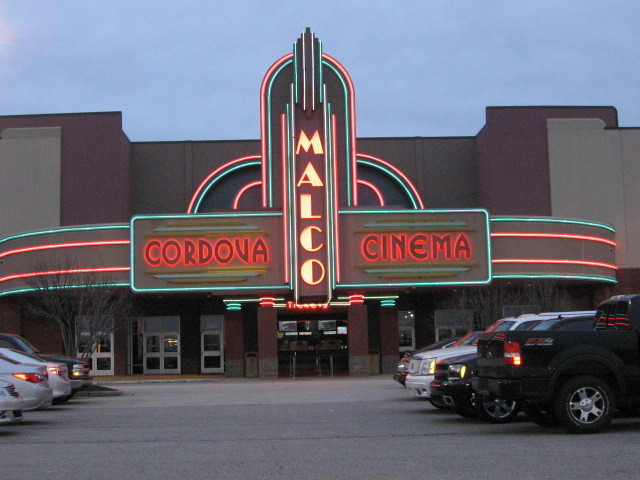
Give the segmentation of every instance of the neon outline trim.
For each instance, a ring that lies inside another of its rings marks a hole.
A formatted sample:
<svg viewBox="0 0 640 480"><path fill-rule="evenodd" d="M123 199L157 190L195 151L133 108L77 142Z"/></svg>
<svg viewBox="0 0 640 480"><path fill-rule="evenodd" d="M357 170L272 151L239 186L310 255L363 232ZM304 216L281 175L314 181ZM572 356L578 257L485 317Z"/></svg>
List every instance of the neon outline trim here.
<svg viewBox="0 0 640 480"><path fill-rule="evenodd" d="M65 227L17 234L0 239L0 244L11 240L41 235L86 231L101 230L108 230L129 229L129 224L118 224L116 225L86 226L80 227Z"/></svg>
<svg viewBox="0 0 640 480"><path fill-rule="evenodd" d="M615 241L600 237L591 236L574 234L538 233L512 233L496 232L491 234L492 237L535 238L551 238L575 240L581 240L599 242L607 244L615 247L617 245Z"/></svg>
<svg viewBox="0 0 640 480"><path fill-rule="evenodd" d="M341 261L340 252L340 236L338 200L338 184L337 175L338 169L337 165L338 161L337 134L337 116L333 113L332 118L332 160L333 164L332 169L332 189L333 214L334 218L333 245L335 246L334 259L335 261L334 276L331 287L335 289L336 284L340 282Z"/></svg>
<svg viewBox="0 0 640 480"><path fill-rule="evenodd" d="M378 199L380 206L385 206L385 202L382 193L375 185L370 182L366 181L362 179L358 179L357 182L360 185L367 187L372 190Z"/></svg>
<svg viewBox="0 0 640 480"><path fill-rule="evenodd" d="M272 207L273 203L272 195L270 190L268 195L267 189L271 188L271 177L270 173L271 167L272 150L271 137L271 90L275 79L281 70L293 62L294 53L289 53L278 60L272 65L264 76L260 91L261 139L261 149L262 169L263 191L262 199L263 208Z"/></svg>
<svg viewBox="0 0 640 480"><path fill-rule="evenodd" d="M348 206L358 206L357 189L356 140L355 113L355 90L349 74L343 66L332 57L324 53L322 54L323 64L332 70L343 84L345 100L345 117L346 133L345 138L347 142L346 146L346 150L350 158L347 158L347 175L347 202Z"/></svg>
<svg viewBox="0 0 640 480"><path fill-rule="evenodd" d="M490 222L529 222L552 223L573 224L601 228L608 230L615 233L616 230L612 226L600 223L581 220L545 218L520 217L492 217Z"/></svg>
<svg viewBox="0 0 640 480"><path fill-rule="evenodd" d="M0 259L11 255L36 251L53 250L53 249L83 247L100 246L123 245L129 245L129 240L112 240L110 241L78 242L74 243L54 244L50 244L27 247L6 251L0 253Z"/></svg>
<svg viewBox="0 0 640 480"><path fill-rule="evenodd" d="M282 188L283 234L283 240L284 250L283 254L285 283L290 283L290 270L289 272L290 250L289 240L290 234L288 228L289 223L288 214L288 207L287 194L289 187L289 178L285 175L286 171L287 157L288 153L287 144L287 132L286 128L287 121L286 114L281 114L281 120L280 124L281 130L281 146Z"/></svg>
<svg viewBox="0 0 640 480"><path fill-rule="evenodd" d="M129 271L130 267L108 267L84 268L60 270L40 271L18 274L11 275L3 277L0 277L0 283L8 281L26 278L31 278L39 276L44 276L62 274L94 273L119 272Z"/></svg>
<svg viewBox="0 0 640 480"><path fill-rule="evenodd" d="M544 259L493 259L491 263L498 264L512 263L519 264L555 264L578 265L592 266L616 270L619 268L615 265L601 262L599 262L576 260L545 259Z"/></svg>
<svg viewBox="0 0 640 480"><path fill-rule="evenodd" d="M493 277L499 279L546 279L551 278L568 279L577 280L600 281L617 284L619 282L615 279L605 277L582 275L574 275L552 274L498 274Z"/></svg>
<svg viewBox="0 0 640 480"><path fill-rule="evenodd" d="M395 167L387 162L377 157L359 153L357 156L371 161L375 163L371 163L362 160L359 162L378 169L385 170L381 167L385 167L390 171L386 172L391 176L396 175L403 181L396 179L409 195L410 200L413 204L415 208L424 209L425 207L423 202L416 188L415 187L405 174Z"/></svg>
<svg viewBox="0 0 640 480"><path fill-rule="evenodd" d="M247 184L238 191L232 205L232 209L237 210L238 208L239 203L242 196L248 190L254 187L261 185L262 181L258 180Z"/></svg>
<svg viewBox="0 0 640 480"><path fill-rule="evenodd" d="M197 210L204 197L213 184L214 184L222 177L235 170L236 169L228 170L232 167L240 168L259 165L259 162L251 161L252 160L260 159L260 156L256 155L251 155L242 157L229 161L209 174L200 184L192 196L191 200L187 209L187 214L192 214L197 213ZM237 165L243 162L247 164Z"/></svg>

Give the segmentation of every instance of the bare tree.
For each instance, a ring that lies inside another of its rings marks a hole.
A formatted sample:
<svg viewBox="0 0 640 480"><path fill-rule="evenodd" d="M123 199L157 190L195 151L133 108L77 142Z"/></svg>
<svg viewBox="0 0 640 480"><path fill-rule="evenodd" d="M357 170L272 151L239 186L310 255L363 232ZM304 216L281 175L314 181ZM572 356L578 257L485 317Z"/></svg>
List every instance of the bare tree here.
<svg viewBox="0 0 640 480"><path fill-rule="evenodd" d="M38 265L35 271L46 271L50 274L33 277L28 283L34 291L23 299L23 310L29 315L59 327L64 346L65 354L75 356L80 353L85 358L92 354L101 336L110 334L127 323L134 314L134 303L132 294L128 289L115 286L111 279L68 265L72 262L65 262L64 269L57 265ZM83 348L78 353L77 336L79 326L83 333Z"/></svg>
<svg viewBox="0 0 640 480"><path fill-rule="evenodd" d="M570 309L570 300L565 290L553 282L534 281L517 287L500 284L495 284L485 287L472 287L459 290L439 305L439 309L473 310L475 319L476 328L484 329L497 319L507 316L525 313L538 313L542 311L561 311Z"/></svg>

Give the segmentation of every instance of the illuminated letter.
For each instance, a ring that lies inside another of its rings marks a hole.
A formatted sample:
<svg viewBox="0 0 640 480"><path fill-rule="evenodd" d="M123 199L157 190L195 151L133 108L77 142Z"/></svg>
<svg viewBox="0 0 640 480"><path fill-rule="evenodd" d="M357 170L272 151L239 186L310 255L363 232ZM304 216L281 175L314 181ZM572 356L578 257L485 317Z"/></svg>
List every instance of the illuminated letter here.
<svg viewBox="0 0 640 480"><path fill-rule="evenodd" d="M213 252L211 246L209 242L205 240L198 240L198 252L199 264L204 265L208 263L211 259Z"/></svg>
<svg viewBox="0 0 640 480"><path fill-rule="evenodd" d="M317 231L322 233L322 229L316 226L309 226L302 231L300 235L300 243L305 250L309 252L313 252L317 251L325 245L322 243L314 248L313 244L313 240L312 236L313 230Z"/></svg>
<svg viewBox="0 0 640 480"><path fill-rule="evenodd" d="M464 256L464 259L470 260L472 256L471 247L469 240L466 235L462 234L456 239L454 250L454 254L456 259L462 259Z"/></svg>
<svg viewBox="0 0 640 480"><path fill-rule="evenodd" d="M147 263L152 266L158 266L162 263L159 256L154 257L152 253L152 249L160 249L160 242L156 240L151 240L153 241L148 242L144 249L144 257Z"/></svg>
<svg viewBox="0 0 640 480"><path fill-rule="evenodd" d="M303 219L315 219L322 217L319 215L314 215L312 212L312 196L309 194L302 194L300 197L300 217Z"/></svg>
<svg viewBox="0 0 640 480"><path fill-rule="evenodd" d="M267 246L262 238L258 238L256 242L253 247L252 256L252 263L258 263L258 257L262 257L264 265L269 263L269 255Z"/></svg>
<svg viewBox="0 0 640 480"><path fill-rule="evenodd" d="M303 184L308 184L314 187L325 187L322 181L311 163L308 163L296 186L299 187Z"/></svg>
<svg viewBox="0 0 640 480"><path fill-rule="evenodd" d="M427 235L423 234L417 234L411 238L409 245L409 249L410 253L415 259L420 260L426 260L429 258L428 249L428 239Z"/></svg>
<svg viewBox="0 0 640 480"><path fill-rule="evenodd" d="M371 245L378 246L377 239L375 235L370 235L365 237L362 243L361 250L362 255L369 261L376 261L378 258L378 253L374 248L373 251L370 247Z"/></svg>
<svg viewBox="0 0 640 480"><path fill-rule="evenodd" d="M302 278L307 284L312 285L316 285L320 283L324 279L325 275L325 267L319 260L315 259L308 259L301 267L300 274ZM314 279L313 270L314 264L319 266L320 270L320 274L318 279Z"/></svg>
<svg viewBox="0 0 640 480"><path fill-rule="evenodd" d="M234 253L232 243L227 239L220 239L215 245L215 252L216 260L221 264L228 264L233 258ZM226 256L223 255L226 248Z"/></svg>
<svg viewBox="0 0 640 480"><path fill-rule="evenodd" d="M163 245L162 250L162 254L164 261L165 259L166 264L171 266L175 265L179 262L180 258L181 251L180 246L177 241L173 240L169 240ZM174 251L174 256L170 259L170 251L172 248Z"/></svg>
<svg viewBox="0 0 640 480"><path fill-rule="evenodd" d="M249 263L249 238L235 238L235 247L237 256L245 263Z"/></svg>
<svg viewBox="0 0 640 480"><path fill-rule="evenodd" d="M432 240L432 257L434 261L440 258L440 254L443 253L446 259L449 260L451 259L451 234L447 234L442 236L433 235Z"/></svg>
<svg viewBox="0 0 640 480"><path fill-rule="evenodd" d="M401 235L391 234L391 250L390 254L392 260L406 260L406 241L407 237L406 234L399 234Z"/></svg>
<svg viewBox="0 0 640 480"><path fill-rule="evenodd" d="M308 152L311 146L314 154L319 155L324 155L322 144L319 133L316 129L310 141L305 132L301 130L299 139L298 144L296 150L296 155L300 153L301 148L306 152Z"/></svg>
<svg viewBox="0 0 640 480"><path fill-rule="evenodd" d="M184 265L192 265L196 264L195 254L196 246L194 242L187 239L184 243L185 250L184 257Z"/></svg>

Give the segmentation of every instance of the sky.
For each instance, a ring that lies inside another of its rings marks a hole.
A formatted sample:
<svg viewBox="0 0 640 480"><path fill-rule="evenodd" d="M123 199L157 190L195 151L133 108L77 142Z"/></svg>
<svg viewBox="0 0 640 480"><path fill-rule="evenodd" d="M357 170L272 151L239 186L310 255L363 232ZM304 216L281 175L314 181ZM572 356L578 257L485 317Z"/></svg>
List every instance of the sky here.
<svg viewBox="0 0 640 480"><path fill-rule="evenodd" d="M348 71L355 85L357 137L414 137L475 136L483 126L487 106L616 106L621 127L640 127L640 0L402 0L390 1L368 0L244 0L240 1L90 0L0 0L0 115L122 111L124 131L132 142L259 139L259 88L264 74L275 61L291 51L297 38L308 26L323 43L323 51L339 61Z"/></svg>

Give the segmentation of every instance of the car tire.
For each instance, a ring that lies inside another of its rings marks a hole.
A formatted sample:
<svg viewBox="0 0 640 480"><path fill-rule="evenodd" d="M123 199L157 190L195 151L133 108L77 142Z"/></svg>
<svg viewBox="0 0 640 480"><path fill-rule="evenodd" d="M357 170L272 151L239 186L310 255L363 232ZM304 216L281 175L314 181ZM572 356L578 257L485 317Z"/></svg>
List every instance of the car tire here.
<svg viewBox="0 0 640 480"><path fill-rule="evenodd" d="M523 411L530 421L541 427L553 427L558 426L559 422L555 415L553 407L543 404L525 402L523 406Z"/></svg>
<svg viewBox="0 0 640 480"><path fill-rule="evenodd" d="M493 399L489 399L481 397L476 397L475 406L479 418L487 422L496 424L501 423L508 423L513 421L517 416L521 408L520 402L516 400L506 400L497 398Z"/></svg>
<svg viewBox="0 0 640 480"><path fill-rule="evenodd" d="M448 408L448 407L444 405L440 405L436 403L431 399L429 397L428 401L429 399L430 404L438 409L443 410L447 410Z"/></svg>
<svg viewBox="0 0 640 480"><path fill-rule="evenodd" d="M561 424L569 431L573 433L596 433L607 427L612 420L615 410L615 403L613 391L605 381L597 377L582 375L568 380L560 389L555 404L555 413Z"/></svg>
<svg viewBox="0 0 640 480"><path fill-rule="evenodd" d="M465 418L477 418L478 414L475 406L470 397L464 401L460 402L460 405L456 404L454 408L457 414Z"/></svg>

